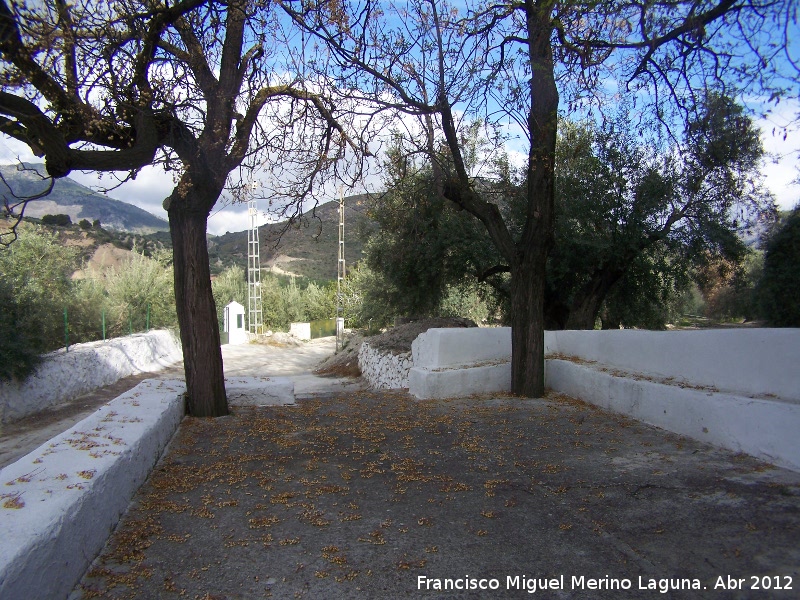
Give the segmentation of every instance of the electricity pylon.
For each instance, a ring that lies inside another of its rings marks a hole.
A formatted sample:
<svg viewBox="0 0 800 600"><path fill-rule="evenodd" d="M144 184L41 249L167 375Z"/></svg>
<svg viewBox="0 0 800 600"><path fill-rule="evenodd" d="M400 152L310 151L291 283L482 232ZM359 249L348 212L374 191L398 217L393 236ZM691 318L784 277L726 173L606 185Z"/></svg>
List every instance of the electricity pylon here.
<svg viewBox="0 0 800 600"><path fill-rule="evenodd" d="M338 233L339 237L338 250L337 273L337 298L336 321L336 351L338 351L343 347L344 337L344 324L343 311L342 290L346 273L344 253L344 198L343 191L340 187L339 194L339 226Z"/></svg>
<svg viewBox="0 0 800 600"><path fill-rule="evenodd" d="M263 315L262 311L260 255L258 225L257 220L258 213L256 200L249 200L248 205L248 211L250 219L250 228L248 233L248 329L250 334L256 335L263 332Z"/></svg>

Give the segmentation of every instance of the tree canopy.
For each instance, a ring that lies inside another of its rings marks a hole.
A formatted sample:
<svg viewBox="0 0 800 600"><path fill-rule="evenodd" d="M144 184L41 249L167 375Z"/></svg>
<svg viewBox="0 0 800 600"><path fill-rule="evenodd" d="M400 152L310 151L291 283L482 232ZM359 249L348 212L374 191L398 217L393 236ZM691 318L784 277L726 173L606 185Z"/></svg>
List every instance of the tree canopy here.
<svg viewBox="0 0 800 600"><path fill-rule="evenodd" d="M413 152L427 154L431 160L437 192L479 220L510 273L510 310L512 325L512 391L538 397L544 392L543 332L546 264L554 233L554 173L559 110L603 112L604 101L626 97L636 100L635 122L661 121L678 138L692 116L696 116L708 91L715 89L735 98L745 89L751 94L778 97L796 89L794 64L781 61L788 46L788 26L797 21L792 1L726 0L715 2L704 0L599 2L559 0L451 4L441 0L415 0L401 3L284 1L281 5L301 27L321 42L337 66L337 83L380 109L407 115L408 140ZM517 136L525 158L522 213L516 227L506 220L497 204L481 196L479 178L467 167L461 143L464 130L476 118L502 135ZM436 163L438 143L447 145L451 169Z"/></svg>
<svg viewBox="0 0 800 600"><path fill-rule="evenodd" d="M757 130L741 108L728 99L711 94L699 119L690 123L685 142L679 147L654 135L640 136L639 128L631 129L628 112L624 109L603 124L561 122L556 152L554 245L548 257L544 324L551 329L591 329L602 315L603 326L663 327L674 303L691 282L695 269L714 259L738 263L747 251L740 234L764 228L773 220L775 208L771 197L763 188L760 169L763 152ZM397 150L391 151L388 172L394 174L387 193L378 197L372 211L380 227L366 248L369 267L382 272L387 283L385 301L399 311L427 313L437 308L447 286L469 276L494 285L498 292L508 295L507 267L484 231L474 220L436 194L432 169L397 159ZM490 179L480 182L480 194L493 199L511 227L519 227L524 181L517 181L505 170L506 160L496 160L481 171Z"/></svg>
<svg viewBox="0 0 800 600"><path fill-rule="evenodd" d="M762 277L758 284L757 291L762 315L772 325L782 327L800 327L800 273L800 207L796 207L788 216L785 221L770 237L765 245L764 267Z"/></svg>

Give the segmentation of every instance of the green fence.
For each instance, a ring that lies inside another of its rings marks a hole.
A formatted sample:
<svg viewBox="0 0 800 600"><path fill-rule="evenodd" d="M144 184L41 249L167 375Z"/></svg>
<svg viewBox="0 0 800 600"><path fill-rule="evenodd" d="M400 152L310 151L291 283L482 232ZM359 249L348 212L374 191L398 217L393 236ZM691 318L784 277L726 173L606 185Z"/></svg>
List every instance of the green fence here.
<svg viewBox="0 0 800 600"><path fill-rule="evenodd" d="M332 336L336 335L336 319L326 319L322 320L310 321L311 338L314 339L322 337Z"/></svg>
<svg viewBox="0 0 800 600"><path fill-rule="evenodd" d="M131 335L134 333L149 332L151 324L151 304L148 303L142 315L136 314L131 310L128 314L126 331L122 335ZM81 341L95 341L101 339L105 342L108 337L114 337L109 335L106 318L106 309L101 309L98 321L98 328L97 333L103 337L91 335L95 339L83 340ZM65 349L69 352L70 342L70 325L68 308L64 307L63 313ZM86 337L85 331L83 337ZM136 326L133 325L136 321Z"/></svg>

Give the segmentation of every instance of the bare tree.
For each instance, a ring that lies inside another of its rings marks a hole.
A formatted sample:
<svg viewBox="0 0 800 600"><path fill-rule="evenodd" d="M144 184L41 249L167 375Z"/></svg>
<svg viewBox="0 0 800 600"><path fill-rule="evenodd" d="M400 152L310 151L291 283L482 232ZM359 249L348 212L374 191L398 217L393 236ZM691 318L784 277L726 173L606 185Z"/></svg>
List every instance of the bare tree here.
<svg viewBox="0 0 800 600"><path fill-rule="evenodd" d="M99 0L47 0L29 3L0 1L0 54L2 61L0 100L0 132L26 143L36 155L44 157L48 175L59 179L74 170L127 172L133 178L144 165L159 163L176 173L176 186L163 205L168 213L174 253L174 282L185 367L189 413L198 416L219 416L227 413L219 334L211 285L206 237L207 219L234 172L279 165L295 187L285 190L290 199L302 201L320 174L331 169L347 148L361 150L345 132L332 103L324 98L324 80L310 81L297 72L292 56L302 45L268 2L253 0L122 0L112 3Z"/></svg>
<svg viewBox="0 0 800 600"><path fill-rule="evenodd" d="M283 0L282 7L303 29L323 42L337 64L340 83L380 109L418 118L417 151L429 153L443 195L482 222L504 261L490 271L511 273L512 387L515 393L538 397L544 393L543 316L545 265L553 237L554 163L559 110L572 114L602 113L603 105L619 93L634 98L640 120L661 122L676 140L709 88L736 98L743 91L773 99L796 92L796 64L788 59L788 26L796 24L796 5L790 0L615 0L600 3L590 0L502 0L451 4L443 0L414 0L376 3L369 0L341 3ZM462 131L476 118L510 136L518 134L525 148L524 182L525 210L520 228L506 222L498 205L481 194L478 178L469 169L462 150ZM446 164L436 165L436 144L443 143L450 155Z"/></svg>

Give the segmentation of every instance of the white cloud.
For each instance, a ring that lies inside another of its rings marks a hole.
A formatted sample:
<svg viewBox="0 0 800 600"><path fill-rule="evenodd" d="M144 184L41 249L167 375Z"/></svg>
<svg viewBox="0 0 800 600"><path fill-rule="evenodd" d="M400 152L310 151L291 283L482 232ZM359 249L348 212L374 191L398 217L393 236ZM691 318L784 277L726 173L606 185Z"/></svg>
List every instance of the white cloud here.
<svg viewBox="0 0 800 600"><path fill-rule="evenodd" d="M779 207L783 210L793 209L800 201L800 185L793 183L800 175L800 124L792 121L800 115L800 103L790 100L775 108L766 119L760 119L756 122L762 133L762 139L766 152L772 156L765 164L763 170L766 185L775 196Z"/></svg>
<svg viewBox="0 0 800 600"><path fill-rule="evenodd" d="M108 189L107 194L113 198L136 206L166 220L168 217L162 206L164 199L169 196L174 186L173 176L157 166L146 166L140 171L135 179L119 185L114 174L100 174L93 172L71 172L70 178L94 190L103 192Z"/></svg>

